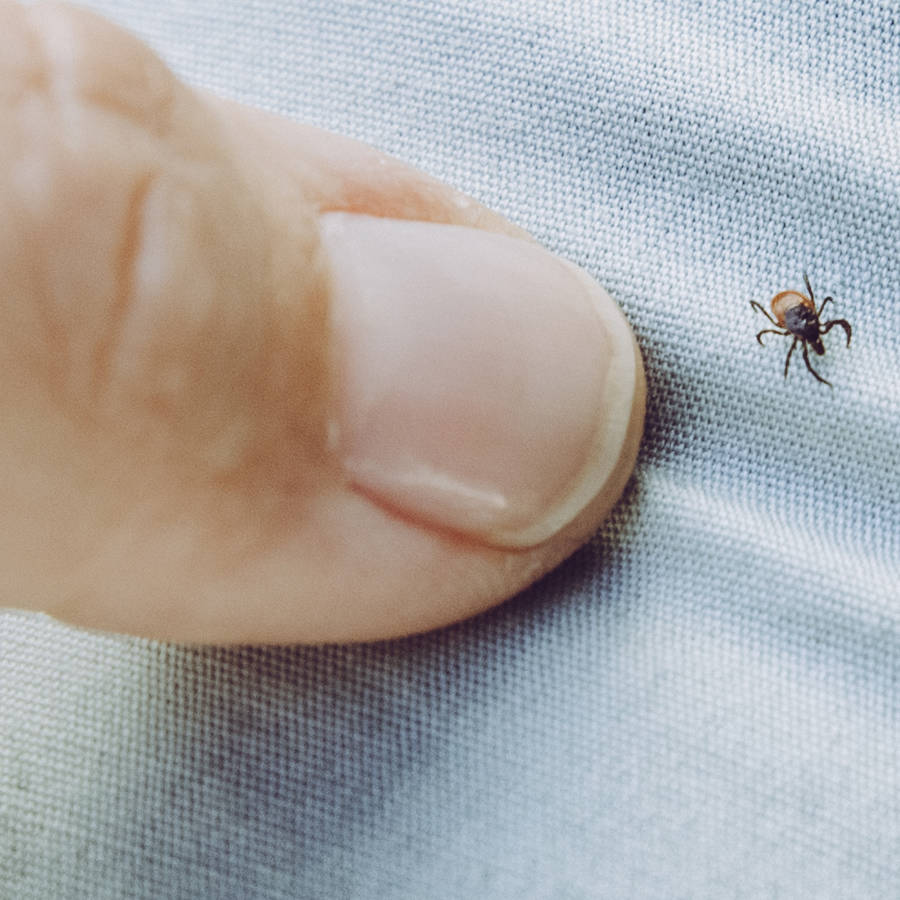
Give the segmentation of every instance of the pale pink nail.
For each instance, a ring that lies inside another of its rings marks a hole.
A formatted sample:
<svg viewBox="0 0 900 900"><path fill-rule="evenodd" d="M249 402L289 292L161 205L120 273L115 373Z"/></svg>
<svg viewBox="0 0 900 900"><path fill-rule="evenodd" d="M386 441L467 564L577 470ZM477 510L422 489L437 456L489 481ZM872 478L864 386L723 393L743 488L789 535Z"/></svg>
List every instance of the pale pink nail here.
<svg viewBox="0 0 900 900"><path fill-rule="evenodd" d="M609 294L580 270L527 241L464 227L333 213L321 217L322 241L330 260L333 283L333 343L337 393L333 425L335 447L354 488L412 519L505 546L529 546L546 539L575 517L601 488L619 458L634 394L635 366L631 332Z"/></svg>

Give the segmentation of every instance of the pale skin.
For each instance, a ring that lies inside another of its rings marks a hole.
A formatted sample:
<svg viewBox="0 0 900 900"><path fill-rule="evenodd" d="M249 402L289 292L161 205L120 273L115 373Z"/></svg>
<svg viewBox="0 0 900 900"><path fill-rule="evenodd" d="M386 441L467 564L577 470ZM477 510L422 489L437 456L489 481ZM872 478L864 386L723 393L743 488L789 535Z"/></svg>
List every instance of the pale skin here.
<svg viewBox="0 0 900 900"><path fill-rule="evenodd" d="M333 407L340 390L330 323L336 275L321 246L322 215L336 210L381 218L450 224L530 241L522 231L457 191L368 146L195 91L180 82L143 43L94 15L64 6L41 4L30 9L0 0L0 582L0 605L39 610L76 625L189 642L310 642L378 639L431 629L473 615L514 595L563 560L595 531L619 498L634 465L643 422L644 380L636 345L627 396L616 409L624 435L594 492L550 533L522 531L521 541L474 527L441 527L421 504L408 514L354 483L334 446Z"/></svg>

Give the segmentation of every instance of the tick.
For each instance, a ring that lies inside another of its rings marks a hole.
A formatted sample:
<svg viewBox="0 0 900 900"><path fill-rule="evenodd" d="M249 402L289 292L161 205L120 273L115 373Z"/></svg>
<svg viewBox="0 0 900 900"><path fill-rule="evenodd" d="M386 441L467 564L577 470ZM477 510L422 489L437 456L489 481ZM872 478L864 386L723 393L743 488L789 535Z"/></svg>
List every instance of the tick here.
<svg viewBox="0 0 900 900"><path fill-rule="evenodd" d="M751 307L761 312L777 327L773 329L762 329L755 337L763 347L762 334L771 333L794 337L785 361L784 374L786 379L792 354L798 343L802 345L802 352L806 368L818 381L831 387L831 383L819 375L810 364L808 350L810 346L817 355L822 356L826 351L821 337L837 325L844 329L849 347L852 333L851 325L844 319L835 319L822 323L821 316L826 304L834 301L832 297L826 297L817 311L813 293L808 276L804 272L804 280L808 296L796 291L785 291L777 294L770 302L774 318L756 301L750 301Z"/></svg>

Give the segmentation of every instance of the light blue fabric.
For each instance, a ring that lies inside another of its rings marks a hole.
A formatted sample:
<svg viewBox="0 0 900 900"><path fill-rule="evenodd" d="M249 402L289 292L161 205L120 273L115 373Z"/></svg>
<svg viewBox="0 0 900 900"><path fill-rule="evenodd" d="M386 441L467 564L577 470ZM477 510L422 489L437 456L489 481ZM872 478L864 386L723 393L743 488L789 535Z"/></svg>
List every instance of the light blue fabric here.
<svg viewBox="0 0 900 900"><path fill-rule="evenodd" d="M535 898L892 898L900 894L900 7L870 0L599 2L381 0L284 2L97 0L93 5L146 38L190 82L370 141L477 196L598 276L625 308L646 354L650 416L637 471L623 502L595 540L533 589L480 619L415 639L358 647L191 649L83 633L18 611L0 614L0 896L12 900L187 898L494 900ZM747 303L802 284L803 271L855 329L851 348L832 330L820 368L835 390L816 384L797 355L784 382L785 339L753 340L764 324Z"/></svg>

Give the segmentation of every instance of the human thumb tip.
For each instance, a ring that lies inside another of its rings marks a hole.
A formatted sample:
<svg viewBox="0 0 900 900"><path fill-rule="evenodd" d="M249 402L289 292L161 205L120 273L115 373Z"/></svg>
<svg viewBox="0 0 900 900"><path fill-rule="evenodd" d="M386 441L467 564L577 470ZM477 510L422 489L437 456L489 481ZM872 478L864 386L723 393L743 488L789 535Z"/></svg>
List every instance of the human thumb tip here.
<svg viewBox="0 0 900 900"><path fill-rule="evenodd" d="M562 531L588 507L604 513L618 497L633 466L643 415L643 377L640 356L624 316L606 291L583 271L531 242L467 227L329 212L321 217L321 241L330 265L335 404L331 428L335 449L353 486L373 501L424 525L456 533L497 547L522 548L536 545Z"/></svg>

